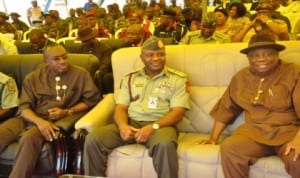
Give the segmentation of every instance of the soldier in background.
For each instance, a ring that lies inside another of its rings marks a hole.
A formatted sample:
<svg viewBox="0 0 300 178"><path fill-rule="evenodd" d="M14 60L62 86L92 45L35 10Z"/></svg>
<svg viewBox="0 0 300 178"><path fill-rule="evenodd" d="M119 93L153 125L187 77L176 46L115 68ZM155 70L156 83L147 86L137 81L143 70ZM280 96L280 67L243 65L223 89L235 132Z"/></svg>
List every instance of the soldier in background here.
<svg viewBox="0 0 300 178"><path fill-rule="evenodd" d="M29 30L29 26L24 22L19 19L20 15L18 13L14 12L13 12L11 13L10 14L11 20L13 21L12 23L16 28L16 29L21 31L24 32L28 31Z"/></svg>

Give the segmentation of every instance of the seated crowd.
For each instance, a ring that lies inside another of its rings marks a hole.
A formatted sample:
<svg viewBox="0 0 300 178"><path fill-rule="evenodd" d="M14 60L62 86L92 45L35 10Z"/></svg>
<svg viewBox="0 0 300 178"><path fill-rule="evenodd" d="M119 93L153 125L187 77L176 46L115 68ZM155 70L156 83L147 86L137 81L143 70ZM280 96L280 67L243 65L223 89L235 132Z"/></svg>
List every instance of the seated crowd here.
<svg viewBox="0 0 300 178"><path fill-rule="evenodd" d="M0 119L2 123L0 127L1 134L0 151L12 140L18 139L21 133L22 146L19 150L14 168L11 177L30 177L37 158L32 156L30 160L26 155L38 150L45 141L52 141L55 137L55 131L59 129L51 122L81 112L86 111L100 101L101 97L105 94L114 92L111 57L114 50L124 47L142 47L141 57L146 67L144 71L133 73L134 77L140 77L141 82L145 78L164 80L171 75L182 84L178 96L187 99L180 102L176 97L168 99L168 102L174 101L172 108L165 100L169 108L159 113L160 117L165 117L161 121L146 128L147 123L134 120L129 121L134 127L127 124L128 118L127 112L138 112L129 107L132 101L127 95L130 88L126 82L122 84L122 92L118 99L115 117L122 118L116 121L118 125L109 125L105 129L118 140L118 143L107 143L114 147L135 141L142 142L153 139L149 147L153 150L152 155L156 162L167 161L164 155L167 151L176 155L176 147L173 141L177 139L175 131L165 126L171 126L179 122L185 110L189 108L187 100L188 96L186 75L178 71L164 68L165 45L181 45L213 43L247 42L255 35L269 34L277 41L300 40L300 20L292 27L289 19L277 11L283 1L260 0L255 9L256 13L250 13L243 3L234 2L225 7L217 6L214 11L203 14L200 1L194 0L189 0L189 6L183 9L177 5L175 0L170 7L165 6L164 1L136 4L126 4L121 11L116 3L109 5L106 9L98 6L94 3L84 8L70 9L70 17L62 19L57 10L50 10L48 14L43 14L43 23L29 27L24 22L20 22L18 13L13 12L8 16L4 13L0 12L0 46L0 54L42 53L47 67L37 70L26 78L19 101L17 100L18 92L13 79L0 72L0 83L2 95L6 94L10 96L10 103L0 101ZM88 136L88 142L85 146L85 168L88 174L104 176L106 159L105 154L98 145L105 144L105 130L98 129ZM34 101L39 98L38 87L44 88L47 84L39 86L36 82L44 83L48 75L54 78L52 84L66 82L70 87L81 88L76 97L61 95L70 99L58 106L58 95L52 103L46 101ZM84 71L67 63L67 52L73 53L92 54L98 58L100 66L95 78L98 85L95 86L90 76ZM284 47L276 44L272 40L267 39L275 48L265 52L255 49L243 53L254 52L255 58L259 58L263 55L271 55L275 58ZM172 172L172 168L176 168L175 161L169 160L171 164L165 167L156 165L155 169L161 177L178 177L177 173ZM6 118L10 117L14 114L19 102L19 113L18 117L2 122ZM149 102L148 107L156 110L157 98L152 97L153 103ZM160 56L160 63L155 65L150 62L153 56ZM162 126L166 129L155 137L151 134ZM168 150L163 145L155 146L163 139L170 146ZM218 139L212 139L201 142L203 144L216 143ZM213 134L219 134L225 126L219 129L217 124ZM20 51L24 45L29 45L28 52ZM18 31L22 31L24 35L25 41L20 39ZM15 133L10 133L11 125L16 125ZM97 161L93 158L95 154L102 155ZM9 39L5 34L14 34L13 39ZM37 145L32 149L28 144L32 142ZM173 137L163 138L166 132ZM33 135L37 138L30 142L28 140ZM24 162L29 160L31 165L24 166ZM38 75L45 75L45 80L40 79ZM167 75L161 75L165 70L169 70ZM80 78L80 82L74 79L74 75ZM12 18L12 23L7 22L9 16ZM174 116L178 117L176 121L171 122ZM59 75L61 79L56 80L55 75ZM252 39L252 44L260 41ZM34 102L41 103L36 106ZM228 167L227 177L230 172ZM32 127L33 123L38 127ZM95 169L101 166L101 170ZM281 49L277 50L278 45ZM293 171L292 167L289 171Z"/></svg>

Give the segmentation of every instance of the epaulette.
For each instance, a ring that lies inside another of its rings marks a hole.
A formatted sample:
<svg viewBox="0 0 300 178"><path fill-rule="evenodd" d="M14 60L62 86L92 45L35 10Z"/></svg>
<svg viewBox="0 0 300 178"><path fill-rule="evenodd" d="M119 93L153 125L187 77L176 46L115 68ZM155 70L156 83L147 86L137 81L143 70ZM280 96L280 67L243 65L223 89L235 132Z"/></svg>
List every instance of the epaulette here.
<svg viewBox="0 0 300 178"><path fill-rule="evenodd" d="M12 78L0 72L0 83L4 84L10 79Z"/></svg>
<svg viewBox="0 0 300 178"><path fill-rule="evenodd" d="M186 73L183 72L172 68L167 68L167 71L173 74L175 74L181 77L186 77L187 76Z"/></svg>
<svg viewBox="0 0 300 178"><path fill-rule="evenodd" d="M141 71L139 70L135 70L137 71L133 71L129 73L125 74L125 76L127 76L138 73L139 72Z"/></svg>

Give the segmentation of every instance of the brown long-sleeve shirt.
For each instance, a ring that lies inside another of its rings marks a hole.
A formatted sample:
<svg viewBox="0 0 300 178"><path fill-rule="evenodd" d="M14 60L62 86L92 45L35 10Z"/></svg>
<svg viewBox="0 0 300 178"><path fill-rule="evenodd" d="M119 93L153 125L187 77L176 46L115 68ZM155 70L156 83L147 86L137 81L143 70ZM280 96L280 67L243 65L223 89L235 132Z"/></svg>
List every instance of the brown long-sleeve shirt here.
<svg viewBox="0 0 300 178"><path fill-rule="evenodd" d="M252 73L248 67L243 69L234 76L231 81L229 86L222 97L211 111L211 116L217 120L228 124L234 121L239 114L244 111L245 113L245 123L235 130L232 134L243 134L260 143L271 145L280 145L292 139L298 130L297 126L292 123L300 119L300 83L299 78L300 70L297 66L280 61L276 69L265 76L258 76Z"/></svg>
<svg viewBox="0 0 300 178"><path fill-rule="evenodd" d="M72 65L70 65L68 71L60 76L57 76L50 72L49 68L46 66L31 73L26 76L22 85L22 93L20 98L20 102L19 109L20 111L26 108L29 108L35 111L36 114L46 119L48 118L48 109L55 107L61 108L63 109L72 107L78 103L83 102L91 107L98 103L100 98L99 92L92 79L90 75L87 71L82 68ZM54 79L58 77L60 78L59 82ZM57 89L58 85L61 89ZM57 97L61 97L59 101Z"/></svg>

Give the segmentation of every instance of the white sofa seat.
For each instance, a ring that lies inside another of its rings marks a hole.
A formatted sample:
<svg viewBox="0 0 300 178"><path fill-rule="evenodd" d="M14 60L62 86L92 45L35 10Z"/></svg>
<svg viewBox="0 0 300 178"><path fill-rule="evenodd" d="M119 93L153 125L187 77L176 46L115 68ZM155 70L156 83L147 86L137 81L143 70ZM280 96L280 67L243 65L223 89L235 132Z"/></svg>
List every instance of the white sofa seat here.
<svg viewBox="0 0 300 178"><path fill-rule="evenodd" d="M234 43L230 44L212 44L184 46L167 46L167 65L186 72L188 76L191 86L190 91L190 101L191 109L187 111L184 118L177 126L179 131L178 148L179 178L222 178L223 174L220 162L220 158L219 145L202 145L196 144L196 141L209 138L213 126L214 120L210 117L209 113L211 109L222 95L229 83L232 76L242 68L248 65L248 61L245 55L239 53L240 49L247 47L247 43ZM113 53L112 59L115 87L115 94L109 94L89 113L76 124L76 129L85 129L90 131L97 127L112 122L112 115L114 102L114 98L117 93L120 82L124 75L143 66L139 57L140 53L140 48L124 48ZM124 177L137 178L152 178L157 177L152 164L152 159L148 156L148 151L143 145L137 144L133 144L116 148L109 156L107 168L107 176L114 178ZM259 159L256 164L252 165L250 169L250 178L286 178L290 177L285 170L282 162L276 155ZM300 41L283 42L288 48L280 54L282 59L300 64L299 55L300 57ZM239 125L244 122L242 113L233 124L228 126L223 135L221 140L228 135Z"/></svg>

